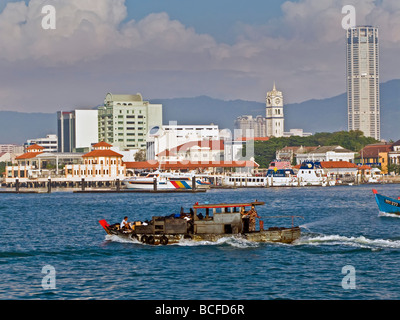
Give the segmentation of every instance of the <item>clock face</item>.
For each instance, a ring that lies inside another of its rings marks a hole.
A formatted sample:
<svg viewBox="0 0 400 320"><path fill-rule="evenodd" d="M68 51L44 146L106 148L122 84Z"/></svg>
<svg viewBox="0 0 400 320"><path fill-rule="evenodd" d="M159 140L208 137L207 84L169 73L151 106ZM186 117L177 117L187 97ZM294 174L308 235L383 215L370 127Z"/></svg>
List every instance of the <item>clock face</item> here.
<svg viewBox="0 0 400 320"><path fill-rule="evenodd" d="M276 104L280 104L281 100L280 98L276 98L275 101Z"/></svg>

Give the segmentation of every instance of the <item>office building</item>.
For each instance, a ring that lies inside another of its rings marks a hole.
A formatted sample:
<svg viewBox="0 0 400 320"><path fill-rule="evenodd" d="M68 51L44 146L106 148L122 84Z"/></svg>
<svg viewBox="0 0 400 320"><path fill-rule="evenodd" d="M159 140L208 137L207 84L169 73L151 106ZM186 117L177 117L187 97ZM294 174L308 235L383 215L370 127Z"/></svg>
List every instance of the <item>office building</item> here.
<svg viewBox="0 0 400 320"><path fill-rule="evenodd" d="M142 95L139 93L135 95L117 95L108 93L104 102L104 106L99 107L98 111L99 137L99 141L104 141L122 150L137 149L141 149L146 150L146 144L148 133L152 128L162 127L162 104L151 104L147 101L143 101Z"/></svg>
<svg viewBox="0 0 400 320"><path fill-rule="evenodd" d="M379 76L379 37L378 28L370 26L360 26L347 29L347 82L348 104L348 130L359 130L363 132L366 137L372 137L380 141L381 128L380 127L380 99Z"/></svg>
<svg viewBox="0 0 400 320"><path fill-rule="evenodd" d="M251 115L244 115L237 118L234 125L234 130L240 130L239 132L240 137L246 138L250 138L267 137L267 122L266 118L259 115L255 117Z"/></svg>
<svg viewBox="0 0 400 320"><path fill-rule="evenodd" d="M30 146L34 145L38 145L44 148L43 152L57 152L58 150L58 139L57 135L56 135L51 134L46 136L46 138L29 139L25 144L25 149Z"/></svg>
<svg viewBox="0 0 400 320"><path fill-rule="evenodd" d="M58 151L63 153L74 152L86 152L90 150L93 144L97 143L99 141L98 134L98 110L73 110L75 111L66 112L60 111L57 113L58 125Z"/></svg>

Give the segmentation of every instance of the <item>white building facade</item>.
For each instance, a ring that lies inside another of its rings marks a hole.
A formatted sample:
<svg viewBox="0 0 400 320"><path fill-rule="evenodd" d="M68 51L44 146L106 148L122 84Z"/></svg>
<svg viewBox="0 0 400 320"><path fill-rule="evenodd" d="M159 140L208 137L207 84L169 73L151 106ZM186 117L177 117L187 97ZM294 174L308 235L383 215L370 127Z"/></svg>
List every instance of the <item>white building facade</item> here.
<svg viewBox="0 0 400 320"><path fill-rule="evenodd" d="M219 140L219 127L216 125L178 125L175 123L170 123L172 124L162 126L156 131L150 133L147 142L147 160L157 160L159 154L173 149L190 142L209 140Z"/></svg>
<svg viewBox="0 0 400 320"><path fill-rule="evenodd" d="M58 151L63 153L80 151L83 152L90 150L92 145L98 142L98 110L75 110L67 112L60 111L57 113L58 123Z"/></svg>
<svg viewBox="0 0 400 320"><path fill-rule="evenodd" d="M284 137L284 122L283 93L277 90L274 83L273 90L267 93L266 102L266 115L267 137Z"/></svg>
<svg viewBox="0 0 400 320"><path fill-rule="evenodd" d="M380 141L380 91L379 68L379 37L378 28L370 26L361 26L347 29L347 83L348 105L348 130L361 130L366 137L372 137Z"/></svg>
<svg viewBox="0 0 400 320"><path fill-rule="evenodd" d="M342 161L354 163L355 155L356 153L350 150L344 148L340 146L325 146L323 147L319 147L313 151L302 153L296 153L296 160L297 164L300 164L307 160L323 162L321 161L335 161L333 162Z"/></svg>

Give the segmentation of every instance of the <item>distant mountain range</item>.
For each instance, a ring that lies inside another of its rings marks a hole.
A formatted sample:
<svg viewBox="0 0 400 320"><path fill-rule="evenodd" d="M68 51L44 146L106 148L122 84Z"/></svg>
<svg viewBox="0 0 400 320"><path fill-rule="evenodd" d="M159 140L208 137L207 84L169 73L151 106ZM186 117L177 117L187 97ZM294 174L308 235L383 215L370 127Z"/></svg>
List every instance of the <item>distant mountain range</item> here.
<svg viewBox="0 0 400 320"><path fill-rule="evenodd" d="M163 115L164 123L167 124L171 121L176 121L180 124L199 125L204 125L213 123L219 125L220 129L228 128L232 130L237 117L243 115L265 115L265 102L259 102L239 100L227 101L212 98L205 96L190 98L154 99L149 102L163 104ZM309 100L304 102L285 105L285 131L299 128L307 132L333 132L347 130L347 97L345 93L334 97L320 100ZM57 130L56 113L22 113L7 111L0 111L0 144L10 143L23 144L28 139L44 137L48 134L55 134ZM381 84L381 137L387 140L391 139L395 141L400 140L400 79Z"/></svg>

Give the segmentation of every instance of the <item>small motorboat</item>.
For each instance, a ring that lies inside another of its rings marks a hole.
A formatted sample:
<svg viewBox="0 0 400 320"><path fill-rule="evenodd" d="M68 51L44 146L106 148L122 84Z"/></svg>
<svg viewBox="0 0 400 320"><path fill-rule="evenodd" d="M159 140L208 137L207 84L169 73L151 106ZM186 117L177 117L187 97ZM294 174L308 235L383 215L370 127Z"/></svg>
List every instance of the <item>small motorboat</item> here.
<svg viewBox="0 0 400 320"><path fill-rule="evenodd" d="M381 195L376 189L372 189L375 196L376 201L380 211L386 213L400 215L400 199L395 199Z"/></svg>

